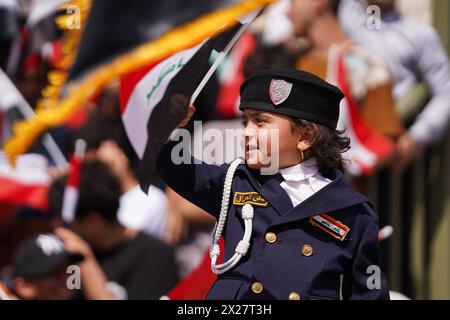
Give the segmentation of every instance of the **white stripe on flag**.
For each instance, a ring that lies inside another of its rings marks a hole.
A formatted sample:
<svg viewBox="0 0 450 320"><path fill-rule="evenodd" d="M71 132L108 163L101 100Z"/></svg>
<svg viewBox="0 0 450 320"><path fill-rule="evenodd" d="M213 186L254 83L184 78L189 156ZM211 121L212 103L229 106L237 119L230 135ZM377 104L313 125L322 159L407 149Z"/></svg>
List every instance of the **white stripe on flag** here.
<svg viewBox="0 0 450 320"><path fill-rule="evenodd" d="M14 107L15 106L25 103L24 99L19 93L14 85L9 78L0 67L0 110L5 111Z"/></svg>
<svg viewBox="0 0 450 320"><path fill-rule="evenodd" d="M346 231L341 228L333 223L323 218L319 215L317 215L312 218L322 225L326 227L336 233L340 235L340 236L344 236L346 232Z"/></svg>
<svg viewBox="0 0 450 320"><path fill-rule="evenodd" d="M142 159L145 151L148 139L148 132L147 127L150 116L154 108L162 99L167 88L172 80L179 72L182 68L195 54L207 40L192 48L179 52L160 62L145 75L138 83L134 89L128 100L125 110L122 115L123 123L129 139L139 158Z"/></svg>
<svg viewBox="0 0 450 320"><path fill-rule="evenodd" d="M47 171L48 164L46 159L42 155L34 154L27 154L19 156L17 159L15 167L12 166L7 159L2 151L0 151L0 179L8 179L27 186L40 185L47 185L50 183L51 179Z"/></svg>
<svg viewBox="0 0 450 320"><path fill-rule="evenodd" d="M73 221L75 217L75 212L79 194L77 188L73 186L67 185L64 191L62 210L61 214L64 222L69 223L73 222Z"/></svg>
<svg viewBox="0 0 450 320"><path fill-rule="evenodd" d="M32 27L36 25L40 21L45 18L52 15L54 13L60 8L62 4L69 2L69 0L41 0L39 1L33 1L29 10L29 14L28 15L26 24L28 27ZM67 14L74 12L68 10ZM78 8L73 5L71 8Z"/></svg>
<svg viewBox="0 0 450 320"><path fill-rule="evenodd" d="M34 111L9 78L0 67L0 110L6 111L12 108L17 107L17 108L25 118L33 118L35 115ZM68 165L64 155L54 140L49 133L44 133L42 143L57 166L64 167Z"/></svg>
<svg viewBox="0 0 450 320"><path fill-rule="evenodd" d="M0 0L0 8L4 8L12 10L19 10L20 8L16 0Z"/></svg>

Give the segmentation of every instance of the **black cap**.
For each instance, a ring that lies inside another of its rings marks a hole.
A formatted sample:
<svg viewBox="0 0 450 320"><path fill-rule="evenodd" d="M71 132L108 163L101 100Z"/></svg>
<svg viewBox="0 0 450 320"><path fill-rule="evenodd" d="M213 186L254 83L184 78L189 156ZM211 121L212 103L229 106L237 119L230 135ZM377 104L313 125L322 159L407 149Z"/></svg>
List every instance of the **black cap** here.
<svg viewBox="0 0 450 320"><path fill-rule="evenodd" d="M292 69L272 69L258 71L251 75L241 86L240 90L241 100L239 108L241 110L249 108L281 114L314 122L323 125L332 129L336 128L339 115L339 105L344 96L341 90L335 86L308 72Z"/></svg>
<svg viewBox="0 0 450 320"><path fill-rule="evenodd" d="M70 254L65 250L64 245L60 239L53 234L40 234L29 239L22 243L18 249L14 257L13 274L14 277L19 277L30 278L48 275L52 274L54 271L68 263L74 263L74 264L83 260L83 256L76 254Z"/></svg>

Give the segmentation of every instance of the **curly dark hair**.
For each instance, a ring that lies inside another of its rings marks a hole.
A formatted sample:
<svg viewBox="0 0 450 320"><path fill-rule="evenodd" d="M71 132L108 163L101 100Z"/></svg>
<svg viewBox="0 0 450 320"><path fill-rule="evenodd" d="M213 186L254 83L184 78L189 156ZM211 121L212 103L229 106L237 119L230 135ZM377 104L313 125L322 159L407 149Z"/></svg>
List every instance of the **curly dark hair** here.
<svg viewBox="0 0 450 320"><path fill-rule="evenodd" d="M342 154L350 149L350 139L342 134L346 131L344 130L334 130L316 123L297 118L292 118L293 122L296 127L306 128L305 133L305 139L311 143L311 147L304 153L305 158L315 157L319 171L325 174L330 173L332 170L337 169L344 173L348 165L347 161L343 159Z"/></svg>

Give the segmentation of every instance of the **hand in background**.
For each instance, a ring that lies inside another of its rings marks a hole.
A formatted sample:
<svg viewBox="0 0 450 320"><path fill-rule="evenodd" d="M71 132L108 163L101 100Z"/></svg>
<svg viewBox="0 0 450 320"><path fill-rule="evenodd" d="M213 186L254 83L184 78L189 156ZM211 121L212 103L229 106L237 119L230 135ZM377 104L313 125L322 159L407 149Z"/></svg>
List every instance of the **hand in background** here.
<svg viewBox="0 0 450 320"><path fill-rule="evenodd" d="M163 241L168 244L174 246L178 245L181 242L187 237L188 229L188 223L186 219L180 214L171 208L170 207L167 213L166 225L163 236Z"/></svg>
<svg viewBox="0 0 450 320"><path fill-rule="evenodd" d="M93 257L93 253L91 248L88 243L84 240L76 233L66 228L59 227L54 230L55 235L61 239L64 244L65 249L68 253L73 254L77 254L81 255L85 257L85 259L89 259Z"/></svg>
<svg viewBox="0 0 450 320"><path fill-rule="evenodd" d="M79 265L81 269L81 281L84 295L87 300L110 300L115 298L108 288L107 277L99 264L89 244L85 241L76 233L66 228L55 228L54 233L64 242L65 250L71 254L79 254L84 256L85 258Z"/></svg>
<svg viewBox="0 0 450 320"><path fill-rule="evenodd" d="M131 171L129 167L129 161L126 155L122 150L117 144L117 143L111 140L109 140L102 143L99 148L97 152L97 159L107 164L120 181L122 188L123 192L126 192L137 185L138 182Z"/></svg>
<svg viewBox="0 0 450 320"><path fill-rule="evenodd" d="M422 149L423 146L419 143L415 141L406 133L399 138L396 145L396 160L394 163L394 170L399 171L404 170L406 167Z"/></svg>

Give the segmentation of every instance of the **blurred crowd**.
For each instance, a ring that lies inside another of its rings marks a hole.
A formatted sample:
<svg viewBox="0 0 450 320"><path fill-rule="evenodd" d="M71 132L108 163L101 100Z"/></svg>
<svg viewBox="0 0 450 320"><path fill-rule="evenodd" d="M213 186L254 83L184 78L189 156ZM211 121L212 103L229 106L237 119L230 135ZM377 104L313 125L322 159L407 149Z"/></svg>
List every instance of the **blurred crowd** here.
<svg viewBox="0 0 450 320"><path fill-rule="evenodd" d="M184 278L201 265L209 247L215 219L204 211L183 199L156 177L146 195L139 186L139 160L128 140L121 119L119 96L119 83L112 83L91 101L87 101L83 107L66 125L49 131L66 158L70 158L78 139L85 140L87 147L79 182L79 195L75 218L68 223L61 216L63 201L69 167L58 165L43 146L42 140L36 142L28 154L20 156L14 168L0 156L0 213L0 299L158 299L166 295ZM447 137L450 112L450 66L447 54L437 32L430 26L406 16L396 9L396 0L293 0L282 1L266 10L239 41L224 65L208 84L196 103L197 111L191 121L201 120L205 127L224 129L240 127L238 104L239 84L255 70L275 67L296 68L311 72L325 79L330 79L332 52L340 53L351 93L365 123L395 146L390 156L376 163L369 174L349 175L349 179L363 192L369 192L369 177L385 169L393 174L406 170L410 162L425 148ZM4 27L0 25L0 66L13 82L30 106L36 106L48 81L47 74L52 70L55 57L43 49L57 46L60 35L52 22L53 16L43 19L30 30L27 26L27 6L24 0L18 8L9 9L0 2L0 17L7 16ZM0 139L4 142L11 134L11 124L25 116L13 108L7 109L0 107ZM44 178L32 182L26 172L40 172ZM367 10L372 4L381 10L379 17ZM196 139L195 127L191 122L187 127ZM194 154L204 149L201 142ZM202 159L213 164L215 159ZM69 271L68 266L79 266Z"/></svg>

